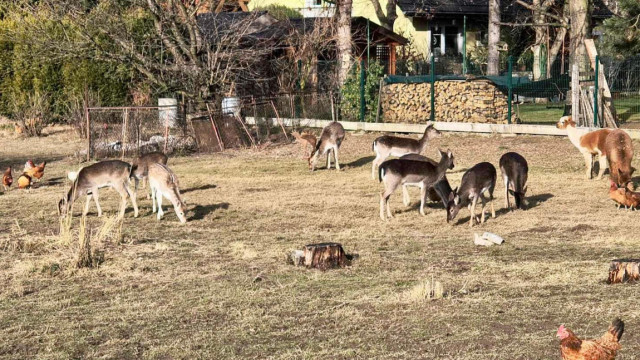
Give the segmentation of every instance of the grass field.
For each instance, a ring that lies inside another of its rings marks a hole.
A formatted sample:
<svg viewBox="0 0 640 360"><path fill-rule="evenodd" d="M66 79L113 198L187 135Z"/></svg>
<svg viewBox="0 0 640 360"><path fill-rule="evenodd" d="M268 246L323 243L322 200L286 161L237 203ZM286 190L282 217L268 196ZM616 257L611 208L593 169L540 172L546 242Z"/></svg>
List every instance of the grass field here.
<svg viewBox="0 0 640 360"><path fill-rule="evenodd" d="M391 196L396 217L385 223L378 218L379 183L370 179L371 142L378 134L347 134L340 156L345 170L309 172L296 144L273 147L260 151L247 150L169 159L169 164L179 176L191 221L181 226L171 208L160 223L151 214L151 203L139 192L140 218L134 219L130 207L120 230L91 245L103 258L98 268L75 268L76 244L60 237L56 203L66 189L65 171L78 169L78 161L70 156L84 144L69 133L59 132L40 139L0 138L0 165L21 167L26 159L49 160L43 182L29 192L14 189L0 196L0 357L9 359L126 358L170 359L174 358L381 359L559 359L559 343L554 334L561 323L583 337L599 337L616 316L627 323L618 360L640 358L640 304L637 285L609 285L605 284L610 259L639 256L640 213L617 210L607 196L607 180L584 180L583 158L565 137L487 136L446 134L429 145L426 155L434 157L438 148L453 150L456 166L447 176L456 188L465 169L482 160L497 165L501 153L517 150L529 160L529 209L511 212L504 209L504 187L500 182L495 189L497 217L472 229L468 227L469 213L463 209L453 224L448 224L441 205L431 203L424 218L417 213L417 188L411 192L413 203L408 209L402 205L400 191ZM360 255L349 268L323 272L286 265L285 254L310 242L339 241L348 253ZM506 244L483 249L472 245L473 232L495 232L506 239ZM417 296L420 285L432 279L443 283L445 298L428 301ZM102 190L101 203L109 218L116 213L118 197L113 190ZM87 222L94 235L105 220L97 218L93 204ZM79 218L74 219L74 232L79 228Z"/></svg>

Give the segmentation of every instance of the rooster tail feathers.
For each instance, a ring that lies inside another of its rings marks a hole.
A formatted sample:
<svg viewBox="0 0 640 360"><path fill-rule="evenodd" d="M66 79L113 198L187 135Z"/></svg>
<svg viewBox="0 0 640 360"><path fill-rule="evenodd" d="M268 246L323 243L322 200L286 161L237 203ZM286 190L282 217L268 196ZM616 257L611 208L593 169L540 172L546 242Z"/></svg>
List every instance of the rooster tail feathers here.
<svg viewBox="0 0 640 360"><path fill-rule="evenodd" d="M617 318L612 322L612 324L609 331L617 340L619 342L624 332L624 323L621 319Z"/></svg>

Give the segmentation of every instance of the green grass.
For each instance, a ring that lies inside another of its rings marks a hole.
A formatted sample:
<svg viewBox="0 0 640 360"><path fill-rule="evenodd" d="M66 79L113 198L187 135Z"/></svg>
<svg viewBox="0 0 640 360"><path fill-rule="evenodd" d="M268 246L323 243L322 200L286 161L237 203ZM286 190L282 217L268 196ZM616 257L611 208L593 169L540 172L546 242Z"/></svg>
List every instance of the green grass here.
<svg viewBox="0 0 640 360"><path fill-rule="evenodd" d="M583 158L565 137L509 137L447 134L429 144L426 156L435 156L436 148L453 150L456 167L446 175L456 188L465 169L480 161L491 161L496 167L501 153L517 150L529 160L529 207L525 212L504 210L504 188L500 180L495 191L497 216L472 229L468 227L469 213L464 208L452 224L447 224L441 205L431 203L424 218L417 213L417 189L411 189L412 206L404 208L399 190L390 199L396 217L385 223L378 218L380 183L371 179L371 141L380 134L347 134L339 155L345 170L309 172L298 145L273 146L264 151L244 150L169 159L169 165L177 174L189 209L187 225L180 225L171 207L159 223L151 213L151 202L139 194L141 216L135 220L129 208L119 235L90 244L103 255L99 268L76 268L75 244L59 240L56 204L66 188L65 171L77 169L77 161L70 155L84 144L67 132L40 139L1 139L0 169L10 164L20 169L26 159L49 160L42 184L28 192L14 189L0 196L0 357L9 359L128 358L162 359L177 358L289 359L293 358L558 359L557 327L562 323L582 337L600 337L614 317L621 317L627 324L618 360L640 358L640 327L638 285L605 285L610 259L638 256L640 225L637 212L616 210L607 194L607 180L585 180ZM285 255L311 242L340 241L347 252L360 255L349 268L323 272L286 265ZM473 233L488 231L501 235L507 243L486 249L473 246ZM428 280L442 283L444 298L430 301L418 296ZM106 214L116 213L119 199L114 190L100 190L101 205ZM96 217L93 204L86 226L95 233L106 222ZM82 201L75 205L78 215Z"/></svg>
<svg viewBox="0 0 640 360"><path fill-rule="evenodd" d="M513 105L513 118L519 116L523 124L555 124L563 115L564 107L558 107L557 104L537 104L525 103L527 104Z"/></svg>

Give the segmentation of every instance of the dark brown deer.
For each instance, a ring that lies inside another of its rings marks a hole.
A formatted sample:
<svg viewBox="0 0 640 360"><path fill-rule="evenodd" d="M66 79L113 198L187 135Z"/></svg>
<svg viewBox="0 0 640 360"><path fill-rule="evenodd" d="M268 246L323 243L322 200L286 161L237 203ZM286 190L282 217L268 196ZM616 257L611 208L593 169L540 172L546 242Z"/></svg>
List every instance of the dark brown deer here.
<svg viewBox="0 0 640 360"><path fill-rule="evenodd" d="M433 125L428 125L425 130L422 137L418 140L410 138L397 137L388 135L380 136L373 141L372 148L376 154L376 158L373 160L372 167L372 179L375 179L375 168L390 156L400 157L407 154L420 154L425 151L428 141L441 135L440 131L434 128Z"/></svg>
<svg viewBox="0 0 640 360"><path fill-rule="evenodd" d="M490 163L486 162L482 162L477 164L465 172L462 178L460 187L453 190L449 197L447 208L447 222L452 221L463 206L467 206L470 211L470 226L474 226L474 220L477 221L475 213L475 207L478 199L482 200L482 215L480 223L484 223L485 219L485 211L486 200L484 196L485 191L489 193L489 199L491 206L492 217L495 218L495 212L493 202L493 194L495 187L497 173L495 167Z"/></svg>
<svg viewBox="0 0 640 360"><path fill-rule="evenodd" d="M605 149L610 171L610 179L620 187L624 187L631 180L631 176L636 169L631 166L631 162L634 154L633 147L630 136L625 131L617 129L610 132L605 141Z"/></svg>
<svg viewBox="0 0 640 360"><path fill-rule="evenodd" d="M429 162L417 160L398 159L394 159L383 162L378 169L379 175L379 181L384 182L385 191L381 193L380 206L380 216L382 220L386 220L384 213L385 204L386 205L388 217L393 217L389 204L390 195L401 185L409 184L420 187L421 191L421 197L420 214L425 215L424 210L424 204L427 190L443 179L447 169L452 169L454 166L454 157L449 149L446 153L439 150L441 157L440 161L436 166Z"/></svg>
<svg viewBox="0 0 640 360"><path fill-rule="evenodd" d="M510 209L509 194L513 196L515 200L515 205L516 209L522 209L524 205L523 202L527 189L526 185L528 174L528 165L526 159L518 153L512 152L507 152L500 159L499 164L504 182L505 188L505 206Z"/></svg>
<svg viewBox="0 0 640 360"><path fill-rule="evenodd" d="M132 176L132 166L125 162L117 160L106 160L82 168L79 172L67 194L58 204L59 213L64 216L71 211L73 204L78 197L82 195L86 195L87 199L83 213L83 216L87 214L89 208L91 197L95 201L99 217L103 214L99 203L99 199L98 189L105 187L111 187L117 191L121 198L121 205L119 218L123 217L126 209L127 199L130 198L134 208L134 217L138 217L138 210L135 193L129 189L130 179Z"/></svg>
<svg viewBox="0 0 640 360"><path fill-rule="evenodd" d="M339 122L333 121L324 128L314 150L310 155L308 161L311 172L315 170L316 165L319 155L327 154L327 169L331 169L331 160L330 156L332 151L334 156L335 162L336 170L340 170L338 155L338 151L345 136L345 131L343 127Z"/></svg>
<svg viewBox="0 0 640 360"><path fill-rule="evenodd" d="M445 174L442 180L437 183L431 188L428 190L427 195L428 199L435 202L442 202L444 207L446 208L449 196L452 191L452 189ZM401 157L400 159L423 161L427 161L435 166L437 166L438 163L432 159L421 155L415 154L408 154ZM404 184L403 187L403 202L406 207L410 204L410 199L407 188L413 184Z"/></svg>

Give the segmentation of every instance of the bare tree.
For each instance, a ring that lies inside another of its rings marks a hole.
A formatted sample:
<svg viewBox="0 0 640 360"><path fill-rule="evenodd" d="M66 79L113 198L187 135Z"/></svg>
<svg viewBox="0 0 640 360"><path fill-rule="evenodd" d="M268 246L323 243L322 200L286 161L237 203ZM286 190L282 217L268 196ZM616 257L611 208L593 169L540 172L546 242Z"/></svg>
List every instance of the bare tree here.
<svg viewBox="0 0 640 360"><path fill-rule="evenodd" d="M570 36L570 52L571 56L570 61L572 73L571 99L572 103L572 113L575 119L578 120L580 98L579 85L579 73L583 68L585 52L584 41L587 37L590 21L590 11L589 0L566 0L570 2L571 21Z"/></svg>
<svg viewBox="0 0 640 360"><path fill-rule="evenodd" d="M385 6L386 13L383 9L381 5L380 0L370 0L374 8L376 15L380 22L383 27L393 32L395 22L398 16L396 7L397 5L397 0L387 0L386 7Z"/></svg>
<svg viewBox="0 0 640 360"><path fill-rule="evenodd" d="M338 9L337 14L337 49L339 65L338 76L339 83L343 84L347 77L352 64L352 50L351 27L351 16L353 0L340 0L336 1Z"/></svg>
<svg viewBox="0 0 640 360"><path fill-rule="evenodd" d="M499 75L499 53L498 44L500 40L500 23L501 19L500 10L500 0L489 0L489 22L488 26L489 34L487 74L490 75Z"/></svg>

